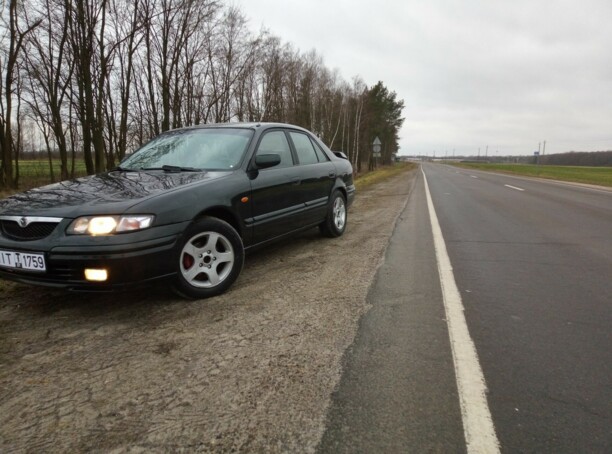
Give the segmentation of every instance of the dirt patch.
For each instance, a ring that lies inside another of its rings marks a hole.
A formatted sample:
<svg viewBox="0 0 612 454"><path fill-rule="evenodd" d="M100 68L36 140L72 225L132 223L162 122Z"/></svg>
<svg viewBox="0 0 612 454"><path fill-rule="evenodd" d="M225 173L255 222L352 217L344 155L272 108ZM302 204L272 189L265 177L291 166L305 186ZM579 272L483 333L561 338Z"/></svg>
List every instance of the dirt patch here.
<svg viewBox="0 0 612 454"><path fill-rule="evenodd" d="M0 282L0 451L185 451L313 452L322 434L330 397L340 378L342 354L353 340L360 316L368 309L367 294L397 218L414 182L414 170L362 191L350 211L346 234L338 239L321 238L316 229L247 257L244 271L229 293L203 301L181 301L162 285L131 293L107 295L73 294Z"/></svg>

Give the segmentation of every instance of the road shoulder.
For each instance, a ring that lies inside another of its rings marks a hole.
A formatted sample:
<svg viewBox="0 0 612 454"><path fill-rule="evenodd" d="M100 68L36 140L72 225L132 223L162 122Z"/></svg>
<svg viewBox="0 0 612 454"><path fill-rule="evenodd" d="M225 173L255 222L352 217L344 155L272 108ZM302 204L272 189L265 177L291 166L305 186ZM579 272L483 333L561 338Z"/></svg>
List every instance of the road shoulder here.
<svg viewBox="0 0 612 454"><path fill-rule="evenodd" d="M326 431L318 448L318 452L462 452L465 448L459 403L442 297L422 178L420 171L406 206L397 222L386 252L384 263L379 270L368 297L372 308L361 318L356 339L343 358L343 373L341 381L333 396L331 408L328 414Z"/></svg>

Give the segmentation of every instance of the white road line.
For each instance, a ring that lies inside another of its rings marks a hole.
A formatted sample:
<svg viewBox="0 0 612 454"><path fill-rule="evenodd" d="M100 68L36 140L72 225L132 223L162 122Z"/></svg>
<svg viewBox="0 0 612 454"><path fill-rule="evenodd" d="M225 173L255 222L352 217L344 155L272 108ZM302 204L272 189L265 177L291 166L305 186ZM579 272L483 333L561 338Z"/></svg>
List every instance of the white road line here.
<svg viewBox="0 0 612 454"><path fill-rule="evenodd" d="M506 174L490 171L481 171L479 172L493 174L502 177L530 182L533 183L539 183L566 187L608 194L612 196L612 189L593 187L598 185L591 185L580 183L570 182L566 182L558 180L547 179L536 177L532 177Z"/></svg>
<svg viewBox="0 0 612 454"><path fill-rule="evenodd" d="M465 439L468 453L500 453L500 448L486 397L486 384L475 347L469 333L464 313L464 309L459 291L456 284L449 256L432 200L424 170L422 168L436 254L453 358L460 402Z"/></svg>
<svg viewBox="0 0 612 454"><path fill-rule="evenodd" d="M470 175L471 179L472 178L478 179L478 177L474 175Z"/></svg>
<svg viewBox="0 0 612 454"><path fill-rule="evenodd" d="M510 185L506 184L503 186L516 190L521 191L525 191L525 189L524 189Z"/></svg>

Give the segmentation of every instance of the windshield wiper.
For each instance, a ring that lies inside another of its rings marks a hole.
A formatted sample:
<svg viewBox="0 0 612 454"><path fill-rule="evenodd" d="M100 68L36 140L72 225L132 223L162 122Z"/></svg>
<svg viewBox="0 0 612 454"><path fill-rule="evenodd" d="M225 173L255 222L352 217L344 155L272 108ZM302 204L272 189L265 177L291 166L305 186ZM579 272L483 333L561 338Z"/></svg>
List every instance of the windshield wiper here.
<svg viewBox="0 0 612 454"><path fill-rule="evenodd" d="M141 166L140 170L146 170L144 171L153 170L162 170L166 172L200 172L203 170L201 169L190 167L185 167L168 165L164 165L160 167L150 167L142 168Z"/></svg>

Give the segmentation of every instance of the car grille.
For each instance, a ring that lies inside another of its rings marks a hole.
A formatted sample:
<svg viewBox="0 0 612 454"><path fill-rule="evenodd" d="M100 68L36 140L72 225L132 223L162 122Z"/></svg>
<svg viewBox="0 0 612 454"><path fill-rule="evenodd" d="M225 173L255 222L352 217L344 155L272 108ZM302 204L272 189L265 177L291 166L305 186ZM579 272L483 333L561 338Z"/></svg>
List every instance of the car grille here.
<svg viewBox="0 0 612 454"><path fill-rule="evenodd" d="M30 241L44 238L51 234L58 224L57 222L33 222L25 227L21 227L17 222L9 220L1 220L0 223L1 231L4 236L13 240L22 241Z"/></svg>

